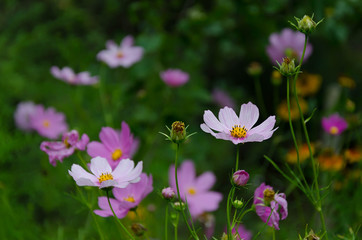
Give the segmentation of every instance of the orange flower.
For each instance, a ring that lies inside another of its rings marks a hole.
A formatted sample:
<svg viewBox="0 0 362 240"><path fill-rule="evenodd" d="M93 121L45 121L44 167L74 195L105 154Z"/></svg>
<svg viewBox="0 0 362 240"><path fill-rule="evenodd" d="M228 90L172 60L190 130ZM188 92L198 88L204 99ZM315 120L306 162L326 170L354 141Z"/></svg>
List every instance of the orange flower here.
<svg viewBox="0 0 362 240"><path fill-rule="evenodd" d="M318 157L318 161L321 169L327 171L336 171L341 170L344 166L345 165L344 163L343 156L335 154L332 150L326 150Z"/></svg>
<svg viewBox="0 0 362 240"><path fill-rule="evenodd" d="M344 154L345 158L348 162L348 163L352 163L359 162L362 158L362 153L361 149L357 148L353 148L345 150Z"/></svg>
<svg viewBox="0 0 362 240"><path fill-rule="evenodd" d="M322 78L320 75L316 74L313 74L304 73L300 74L296 82L296 86L298 94L301 96L307 96L314 95L320 88L322 80Z"/></svg>
<svg viewBox="0 0 362 240"><path fill-rule="evenodd" d="M303 144L298 146L299 152L299 159L300 163L302 163L310 157L309 149L308 144ZM296 150L293 146L288 152L286 156L286 161L291 164L296 164L297 162L297 155ZM315 150L314 144L311 144L312 153L314 154Z"/></svg>
<svg viewBox="0 0 362 240"><path fill-rule="evenodd" d="M340 76L338 79L339 84L343 87L348 88L354 88L356 85L355 81L351 78L344 76Z"/></svg>
<svg viewBox="0 0 362 240"><path fill-rule="evenodd" d="M280 103L277 109L277 115L283 120L288 121L288 111L287 102L285 99L284 101ZM291 101L291 119L294 120L299 118L300 116L299 112L298 107L295 100L293 98ZM299 102L302 112L305 113L307 112L308 108L307 102L304 99L300 98L299 97Z"/></svg>

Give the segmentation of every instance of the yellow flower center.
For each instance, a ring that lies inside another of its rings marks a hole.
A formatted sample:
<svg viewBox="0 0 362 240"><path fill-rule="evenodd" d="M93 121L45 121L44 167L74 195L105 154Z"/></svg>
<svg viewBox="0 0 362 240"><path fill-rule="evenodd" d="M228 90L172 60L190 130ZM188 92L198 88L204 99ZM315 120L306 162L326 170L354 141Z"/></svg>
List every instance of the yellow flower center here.
<svg viewBox="0 0 362 240"><path fill-rule="evenodd" d="M113 180L113 176L109 173L102 173L98 179L99 181L99 183L101 183L108 180Z"/></svg>
<svg viewBox="0 0 362 240"><path fill-rule="evenodd" d="M69 149L70 145L68 141L68 138L65 138L63 142L66 146L67 149L68 147Z"/></svg>
<svg viewBox="0 0 362 240"><path fill-rule="evenodd" d="M334 135L338 134L339 130L336 126L332 126L329 131L330 133L330 134Z"/></svg>
<svg viewBox="0 0 362 240"><path fill-rule="evenodd" d="M126 198L124 198L122 199L128 202L135 203L135 200L133 196L129 196Z"/></svg>
<svg viewBox="0 0 362 240"><path fill-rule="evenodd" d="M112 158L115 162L116 161L120 159L122 155L122 151L120 149L116 149L112 154Z"/></svg>
<svg viewBox="0 0 362 240"><path fill-rule="evenodd" d="M50 126L50 122L48 120L44 120L42 124L45 128L48 128Z"/></svg>
<svg viewBox="0 0 362 240"><path fill-rule="evenodd" d="M242 128L241 125L234 125L230 131L232 137L239 138L245 138L245 137L247 133L247 130L244 125Z"/></svg>
<svg viewBox="0 0 362 240"><path fill-rule="evenodd" d="M274 197L275 193L272 189L268 188L266 188L263 192L263 194L265 202L270 203L273 199L274 201Z"/></svg>
<svg viewBox="0 0 362 240"><path fill-rule="evenodd" d="M195 195L196 193L196 189L192 187L191 186L188 190L188 193L191 195Z"/></svg>
<svg viewBox="0 0 362 240"><path fill-rule="evenodd" d="M124 55L122 51L118 51L116 56L118 57L116 58L123 58L124 56Z"/></svg>

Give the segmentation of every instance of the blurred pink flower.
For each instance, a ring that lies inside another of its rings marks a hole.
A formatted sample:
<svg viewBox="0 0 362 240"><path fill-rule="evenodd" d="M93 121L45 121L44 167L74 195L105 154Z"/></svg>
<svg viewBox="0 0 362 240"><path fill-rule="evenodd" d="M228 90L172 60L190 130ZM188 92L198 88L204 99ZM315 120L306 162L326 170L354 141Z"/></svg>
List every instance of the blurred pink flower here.
<svg viewBox="0 0 362 240"><path fill-rule="evenodd" d="M77 74L76 75L72 69L68 67L64 67L63 69L58 69L60 68L56 66L52 66L50 70L51 74L56 78L70 84L75 85L90 85L95 84L99 81L98 77L91 77L89 72L81 72Z"/></svg>
<svg viewBox="0 0 362 240"><path fill-rule="evenodd" d="M144 51L143 47L133 46L134 41L132 36L126 36L121 43L119 47L115 42L111 40L107 41L106 46L107 49L100 51L97 56L97 59L106 63L109 67L114 68L121 66L127 68L137 62L141 60Z"/></svg>
<svg viewBox="0 0 362 240"><path fill-rule="evenodd" d="M132 158L138 147L138 140L134 139L129 127L126 122L122 122L122 127L121 131L115 130L109 127L103 127L99 135L101 142L93 141L88 144L87 149L87 153L92 157L100 156L106 158L113 170L122 159Z"/></svg>
<svg viewBox="0 0 362 240"><path fill-rule="evenodd" d="M89 141L89 137L85 134L82 135L81 139L79 139L79 135L77 131L73 130L71 131L63 134L62 141L58 141L54 142L43 141L40 146L41 150L48 154L50 163L54 166L56 166L56 159L63 163L63 158L71 156L74 152L75 150L79 150L84 151Z"/></svg>
<svg viewBox="0 0 362 240"><path fill-rule="evenodd" d="M236 233L235 226L232 230L232 234L237 237L234 239L236 240L251 240L252 238L252 233L248 230L241 224L240 225L239 223L238 230ZM226 234L227 230L227 229L225 229L224 231Z"/></svg>
<svg viewBox="0 0 362 240"><path fill-rule="evenodd" d="M218 192L210 191L210 189L214 184L216 180L215 175L211 172L204 172L201 176L197 177L196 176L195 168L193 162L189 160L185 160L177 170L180 195L181 198L184 202L187 199L188 206L192 217L196 217L203 213L217 210L222 199L222 194ZM170 186L174 189L177 197L176 189L175 172L175 167L172 165L169 170L169 180Z"/></svg>
<svg viewBox="0 0 362 240"><path fill-rule="evenodd" d="M279 226L280 214L283 221L288 215L287 205L286 197L284 193L275 193L272 187L263 183L254 191L254 199L253 203L255 207L257 215L261 218L263 222L267 223L269 226L273 227L277 230L279 230Z"/></svg>
<svg viewBox="0 0 362 240"><path fill-rule="evenodd" d="M322 120L322 126L324 130L328 133L332 135L339 135L344 131L347 129L348 125L345 119L341 117L338 113L336 113L328 117L323 117Z"/></svg>
<svg viewBox="0 0 362 240"><path fill-rule="evenodd" d="M201 124L200 126L203 131L210 134L216 138L231 141L235 144L243 143L248 142L260 142L270 138L274 132L277 128L273 129L276 121L275 116L271 116L261 124L253 128L254 125L258 119L259 115L259 111L256 105L255 105L250 102L241 106L239 117L236 114L231 108L227 107L222 108L219 112L219 121L215 116L210 110L205 110L203 117L205 123ZM219 131L216 133L212 130Z"/></svg>
<svg viewBox="0 0 362 240"><path fill-rule="evenodd" d="M110 198L113 209L118 218L124 218L130 210L138 206L143 199L150 193L154 190L152 185L153 183L152 174L148 177L144 172L140 176L140 181L129 185L125 188L113 188L113 194L116 199ZM98 197L98 204L101 209L93 211L98 215L104 217L113 216L113 214L108 203L107 197Z"/></svg>
<svg viewBox="0 0 362 240"><path fill-rule="evenodd" d="M238 186L245 186L247 183L249 179L249 174L244 170L240 170L236 171L233 175L233 182Z"/></svg>
<svg viewBox="0 0 362 240"><path fill-rule="evenodd" d="M303 53L303 51L305 38L304 34L300 32L296 32L290 29L284 28L280 34L276 33L271 34L269 38L269 44L266 50L269 57L271 61L274 65L277 65L276 61L282 63L284 57L288 57L292 59L294 58L298 63ZM312 45L308 43L307 44L304 59L304 63L308 59L312 52Z"/></svg>
<svg viewBox="0 0 362 240"><path fill-rule="evenodd" d="M161 72L160 75L161 78L168 86L173 87L178 87L188 82L189 78L189 74L179 69L168 69L168 70Z"/></svg>
<svg viewBox="0 0 362 240"><path fill-rule="evenodd" d="M167 188L162 189L162 195L164 198L169 200L174 198L175 197L175 193L173 189L171 187L167 187Z"/></svg>
<svg viewBox="0 0 362 240"><path fill-rule="evenodd" d="M58 138L59 135L67 131L68 127L65 121L65 117L63 113L58 113L55 109L51 107L46 109L45 110L43 106L39 105L34 113L30 115L30 126L35 130L42 136L50 139L54 139Z"/></svg>
<svg viewBox="0 0 362 240"><path fill-rule="evenodd" d="M29 131L33 130L30 119L31 117L37 111L36 109L41 105L37 105L30 101L25 101L27 102L22 102L18 104L14 114L15 123L18 128L23 130L25 131Z"/></svg>
<svg viewBox="0 0 362 240"><path fill-rule="evenodd" d="M217 103L220 107L224 107L226 106L231 108L235 108L236 106L235 102L234 101L228 94L228 93L220 89L216 88L215 88L212 93L212 95L213 101Z"/></svg>
<svg viewBox="0 0 362 240"><path fill-rule="evenodd" d="M135 183L140 181L140 176L142 171L142 167L143 163L139 162L134 168L134 162L129 159L125 159L121 162L118 165L113 171L111 167L106 159L101 157L96 157L91 159L91 162L89 167L92 173L92 174L86 171L80 166L77 164L73 164L70 171L68 170L69 173L73 178L79 186L97 186L100 188L115 187L119 188L123 188L127 187L131 183Z"/></svg>

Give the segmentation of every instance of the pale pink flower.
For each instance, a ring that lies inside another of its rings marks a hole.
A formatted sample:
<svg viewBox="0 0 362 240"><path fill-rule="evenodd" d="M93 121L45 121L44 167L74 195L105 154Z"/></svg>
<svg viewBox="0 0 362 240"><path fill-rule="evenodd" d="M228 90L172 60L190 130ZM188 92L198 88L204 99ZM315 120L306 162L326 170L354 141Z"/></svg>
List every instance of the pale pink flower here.
<svg viewBox="0 0 362 240"><path fill-rule="evenodd" d="M140 176L140 181L129 185L125 188L113 188L113 194L116 199L110 198L112 207L115 213L118 218L124 218L130 210L136 208L140 203L147 195L153 191L153 179L151 174L148 178L144 172ZM107 197L98 197L98 204L101 209L93 211L98 215L103 217L114 216L111 210L108 202Z"/></svg>
<svg viewBox="0 0 362 240"><path fill-rule="evenodd" d="M68 67L64 67L63 69L58 69L60 68L56 66L52 66L50 70L51 74L56 78L70 84L75 85L92 85L98 83L99 80L97 76L91 77L89 72L84 71L77 74L76 75L72 69Z"/></svg>
<svg viewBox="0 0 362 240"><path fill-rule="evenodd" d="M144 51L143 47L133 46L133 36L126 36L122 41L119 47L114 41L109 40L106 44L106 49L99 52L97 56L97 59L106 63L109 67L114 68L121 66L127 68L137 62L141 60Z"/></svg>
<svg viewBox="0 0 362 240"><path fill-rule="evenodd" d="M323 117L322 120L322 126L325 131L326 132L332 135L339 135L347 129L348 125L347 121L337 113L335 113L328 117Z"/></svg>
<svg viewBox="0 0 362 240"><path fill-rule="evenodd" d="M285 193L275 193L272 187L263 183L254 191L254 198L253 205L254 203L257 215L261 218L263 222L267 223L269 226L273 227L277 230L279 230L279 219L284 220L288 215L287 203Z"/></svg>
<svg viewBox="0 0 362 240"><path fill-rule="evenodd" d="M16 109L14 113L14 117L16 126L20 129L24 130L25 131L29 131L33 130L32 126L31 125L30 117L35 114L37 110L36 109L41 105L37 105L30 101L25 101L27 102L22 102L18 104Z"/></svg>
<svg viewBox="0 0 362 240"><path fill-rule="evenodd" d="M54 166L56 166L56 159L63 163L63 159L70 156L74 153L75 150L79 150L84 151L89 141L89 137L85 134L82 135L81 139L79 139L79 135L77 131L73 130L71 131L63 134L62 141L51 142L45 141L41 143L40 148L43 151L48 154L50 163Z"/></svg>
<svg viewBox="0 0 362 240"><path fill-rule="evenodd" d="M255 105L250 102L249 103L241 105L240 113L238 117L235 112L231 108L227 107L222 108L219 112L218 120L213 113L209 110L205 110L203 117L205 123L201 124L200 126L203 131L210 134L216 138L231 141L235 144L243 143L248 142L260 142L270 138L274 132L277 128L273 129L276 121L275 116L271 116L258 126L253 127L258 119L259 117L259 111L256 105ZM216 134L213 130L217 131Z"/></svg>
<svg viewBox="0 0 362 240"><path fill-rule="evenodd" d="M115 187L119 188L123 188L127 187L131 183L135 183L140 181L140 177L142 170L142 161L140 162L134 168L134 161L129 159L125 159L119 163L117 167L113 170L106 159L101 157L96 157L91 159L91 162L89 167L92 174L83 169L82 167L77 164L73 164L70 171L68 170L69 173L73 178L79 186L96 186L100 188Z"/></svg>
<svg viewBox="0 0 362 240"><path fill-rule="evenodd" d="M289 57L290 59L294 59L298 62L302 55L304 46L305 36L303 33L294 31L287 28L282 30L281 34L275 33L271 34L269 38L269 44L266 50L269 57L271 61L274 65L277 65L276 61L282 63L284 57ZM308 59L312 52L312 45L308 43L307 44L304 59L304 63Z"/></svg>
<svg viewBox="0 0 362 240"><path fill-rule="evenodd" d="M65 121L65 117L63 113L56 112L56 110L55 109L51 107L46 109L45 110L43 106L38 106L36 109L35 113L30 115L30 124L31 128L35 130L42 136L51 139L57 139L59 135L60 135L68 130L68 127Z"/></svg>
<svg viewBox="0 0 362 240"><path fill-rule="evenodd" d="M188 82L189 78L189 74L179 69L168 69L168 70L161 72L160 75L161 78L168 86L173 87L178 87L183 85Z"/></svg>
<svg viewBox="0 0 362 240"><path fill-rule="evenodd" d="M88 144L87 149L87 153L92 157L100 156L106 158L113 170L122 159L132 158L138 147L138 140L135 140L133 136L130 131L130 129L126 122L122 122L122 127L121 131L108 127L103 127L99 135L101 142L93 141Z"/></svg>
<svg viewBox="0 0 362 240"><path fill-rule="evenodd" d="M180 195L181 199L184 201L187 199L188 206L192 217L196 217L205 212L209 212L217 210L222 199L222 194L218 192L210 191L216 180L215 175L211 172L206 172L198 177L196 177L195 167L192 161L186 159L177 170ZM172 165L169 170L169 182L171 187L176 190L175 171L175 167Z"/></svg>

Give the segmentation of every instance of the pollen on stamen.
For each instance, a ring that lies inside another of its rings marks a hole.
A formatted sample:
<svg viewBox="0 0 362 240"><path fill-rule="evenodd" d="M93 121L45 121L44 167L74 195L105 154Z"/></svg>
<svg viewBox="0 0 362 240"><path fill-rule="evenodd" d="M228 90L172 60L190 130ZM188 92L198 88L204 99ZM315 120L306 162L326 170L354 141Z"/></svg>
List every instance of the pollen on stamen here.
<svg viewBox="0 0 362 240"><path fill-rule="evenodd" d="M335 126L332 126L329 131L332 135L335 135L339 133L339 129Z"/></svg>
<svg viewBox="0 0 362 240"><path fill-rule="evenodd" d="M98 179L99 181L99 183L101 183L108 180L113 180L113 176L109 173L102 173Z"/></svg>
<svg viewBox="0 0 362 240"><path fill-rule="evenodd" d="M112 159L115 161L119 160L122 156L123 153L122 152L120 149L116 149L112 154Z"/></svg>
<svg viewBox="0 0 362 240"><path fill-rule="evenodd" d="M124 55L122 51L118 51L116 56L118 57L116 58L123 58Z"/></svg>
<svg viewBox="0 0 362 240"><path fill-rule="evenodd" d="M247 133L247 130L244 125L242 128L241 125L234 125L230 131L231 136L235 138L245 138Z"/></svg>
<svg viewBox="0 0 362 240"><path fill-rule="evenodd" d="M126 198L124 198L122 199L128 202L135 203L135 200L133 196L129 196Z"/></svg>
<svg viewBox="0 0 362 240"><path fill-rule="evenodd" d="M191 195L195 195L196 193L196 192L195 188L191 187L188 189L188 193Z"/></svg>
<svg viewBox="0 0 362 240"><path fill-rule="evenodd" d="M42 125L46 128L48 128L50 126L50 122L48 120L44 120L42 123Z"/></svg>

